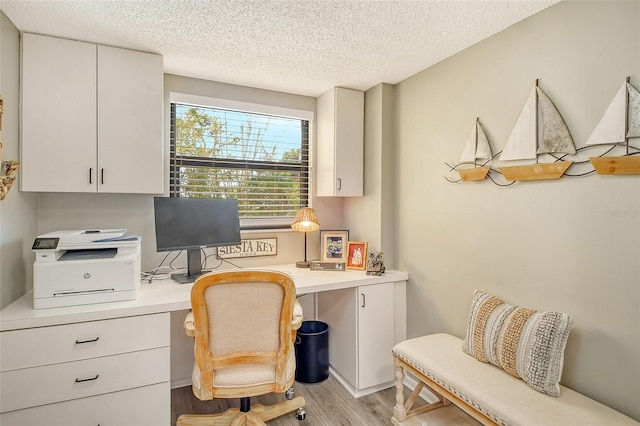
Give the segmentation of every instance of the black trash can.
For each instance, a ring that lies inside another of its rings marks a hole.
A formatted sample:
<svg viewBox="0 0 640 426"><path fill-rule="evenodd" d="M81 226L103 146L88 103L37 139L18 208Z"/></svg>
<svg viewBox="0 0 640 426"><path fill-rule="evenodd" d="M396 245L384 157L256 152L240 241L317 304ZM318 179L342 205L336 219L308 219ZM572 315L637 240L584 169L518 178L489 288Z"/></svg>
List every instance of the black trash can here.
<svg viewBox="0 0 640 426"><path fill-rule="evenodd" d="M329 375L328 329L328 324L318 321L303 321L301 326L298 330L295 345L296 364L295 380L302 383L317 383L326 380Z"/></svg>

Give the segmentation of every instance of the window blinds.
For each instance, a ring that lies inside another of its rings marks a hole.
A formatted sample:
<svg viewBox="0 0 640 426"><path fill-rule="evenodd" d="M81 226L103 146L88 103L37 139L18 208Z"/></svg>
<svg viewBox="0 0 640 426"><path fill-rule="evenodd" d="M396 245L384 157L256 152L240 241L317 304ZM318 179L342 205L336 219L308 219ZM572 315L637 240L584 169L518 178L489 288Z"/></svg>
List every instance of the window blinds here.
<svg viewBox="0 0 640 426"><path fill-rule="evenodd" d="M239 204L242 229L288 226L298 209L307 205L309 189L309 121L296 118L191 105L173 102L171 106L170 195L176 197L237 198Z"/></svg>

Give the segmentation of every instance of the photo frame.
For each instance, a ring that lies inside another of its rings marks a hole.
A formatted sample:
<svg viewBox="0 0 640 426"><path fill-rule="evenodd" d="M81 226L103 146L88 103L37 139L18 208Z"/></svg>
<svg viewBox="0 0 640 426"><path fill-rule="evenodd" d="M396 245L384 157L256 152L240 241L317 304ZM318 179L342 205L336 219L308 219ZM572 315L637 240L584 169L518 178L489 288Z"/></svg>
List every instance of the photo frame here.
<svg viewBox="0 0 640 426"><path fill-rule="evenodd" d="M347 245L347 257L346 268L350 269L363 270L363 272L366 268L366 264L368 243L364 242L355 242L349 241Z"/></svg>
<svg viewBox="0 0 640 426"><path fill-rule="evenodd" d="M321 261L332 262L341 262L346 263L347 257L347 245L349 237L349 230L321 230L320 235L321 249L320 247Z"/></svg>

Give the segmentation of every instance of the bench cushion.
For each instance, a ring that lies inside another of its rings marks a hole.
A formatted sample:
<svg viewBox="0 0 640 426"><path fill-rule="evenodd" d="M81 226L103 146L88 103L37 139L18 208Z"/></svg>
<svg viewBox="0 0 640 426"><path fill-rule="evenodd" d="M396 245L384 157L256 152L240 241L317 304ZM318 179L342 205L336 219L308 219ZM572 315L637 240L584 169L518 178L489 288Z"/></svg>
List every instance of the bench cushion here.
<svg viewBox="0 0 640 426"><path fill-rule="evenodd" d="M463 340L449 334L433 334L404 341L393 347L393 354L420 372L456 395L473 407L502 425L568 426L639 425L636 421L594 400L563 386L558 397L551 397L534 390L525 383L491 364L483 363L469 356L462 351Z"/></svg>
<svg viewBox="0 0 640 426"><path fill-rule="evenodd" d="M476 290L474 294L467 333L463 347L464 352L483 362L489 362L501 368L510 374L523 380L537 391L557 397L560 390L559 384L563 367L564 351L573 320L570 315L558 312L538 312L532 309L512 306L501 299L491 295L482 290Z"/></svg>

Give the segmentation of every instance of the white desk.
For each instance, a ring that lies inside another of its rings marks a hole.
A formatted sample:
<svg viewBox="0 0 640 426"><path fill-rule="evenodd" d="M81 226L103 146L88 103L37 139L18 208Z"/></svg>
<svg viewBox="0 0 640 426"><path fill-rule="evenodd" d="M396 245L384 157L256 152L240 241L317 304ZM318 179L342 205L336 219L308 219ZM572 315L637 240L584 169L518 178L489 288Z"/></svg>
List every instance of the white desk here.
<svg viewBox="0 0 640 426"><path fill-rule="evenodd" d="M67 425L95 423L153 425L170 424L171 312L190 309L190 284L178 284L171 280L156 280L150 284L144 280L138 300L34 310L31 293L26 294L0 312L0 424L43 424L43 419L70 417ZM298 295L316 293L316 318L329 324L329 342L331 371L355 397L394 385L391 346L406 338L406 282L409 274L388 270L383 276L370 276L361 271L312 271L289 265L278 265L262 268L285 272L293 277Z"/></svg>

